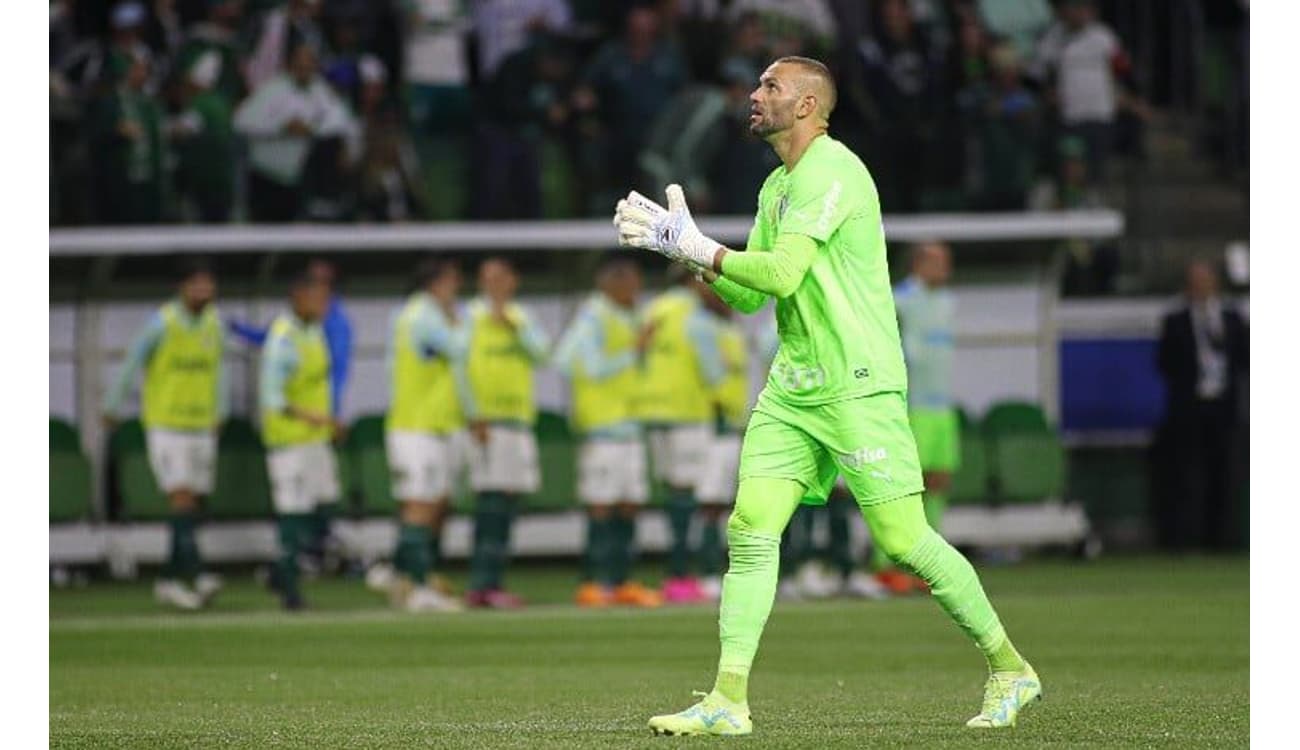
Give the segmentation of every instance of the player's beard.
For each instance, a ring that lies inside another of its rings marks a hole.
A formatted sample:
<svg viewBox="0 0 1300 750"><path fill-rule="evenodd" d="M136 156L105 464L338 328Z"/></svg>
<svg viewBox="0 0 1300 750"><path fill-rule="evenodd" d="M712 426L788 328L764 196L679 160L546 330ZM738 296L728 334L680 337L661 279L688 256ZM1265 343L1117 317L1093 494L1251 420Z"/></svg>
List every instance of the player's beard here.
<svg viewBox="0 0 1300 750"><path fill-rule="evenodd" d="M759 119L750 125L750 132L757 137L765 139L774 134L792 128L794 119L792 106L783 110L766 110L760 114Z"/></svg>

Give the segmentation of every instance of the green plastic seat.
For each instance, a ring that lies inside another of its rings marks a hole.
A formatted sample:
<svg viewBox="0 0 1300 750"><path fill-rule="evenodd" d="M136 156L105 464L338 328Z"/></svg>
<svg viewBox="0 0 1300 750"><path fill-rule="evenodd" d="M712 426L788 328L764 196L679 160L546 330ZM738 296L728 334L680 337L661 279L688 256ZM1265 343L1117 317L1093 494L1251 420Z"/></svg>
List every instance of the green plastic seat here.
<svg viewBox="0 0 1300 750"><path fill-rule="evenodd" d="M1043 409L1038 405L1030 402L1008 401L995 404L988 410L982 422L982 428L988 436L1016 433L1046 433L1052 431Z"/></svg>
<svg viewBox="0 0 1300 750"><path fill-rule="evenodd" d="M60 450L51 452L49 456L49 511L50 523L65 523L87 518L91 512L91 474L89 460L79 451Z"/></svg>
<svg viewBox="0 0 1300 750"><path fill-rule="evenodd" d="M989 472L986 441L976 429L963 430L961 441L961 465L953 475L950 499L953 504L981 504L989 497Z"/></svg>
<svg viewBox="0 0 1300 750"><path fill-rule="evenodd" d="M119 424L110 437L109 444L109 457L116 471L117 485L124 520L160 520L169 516L169 507L166 497L157 485L148 460L144 430L138 419L130 419Z"/></svg>
<svg viewBox="0 0 1300 750"><path fill-rule="evenodd" d="M214 492L207 502L207 511L211 517L222 519L260 519L272 517L273 513L265 450L258 434L251 422L242 418L230 418L223 426L219 439Z"/></svg>
<svg viewBox="0 0 1300 750"><path fill-rule="evenodd" d="M81 449L80 437L77 428L65 420L51 416L49 420L50 432L50 453L63 451L79 453Z"/></svg>
<svg viewBox="0 0 1300 750"><path fill-rule="evenodd" d="M572 508L576 502L576 477L577 443L571 432L566 417L552 413L544 412L539 414L537 426L538 448L542 482L539 491L530 497L525 504L525 509L531 511L546 511Z"/></svg>
<svg viewBox="0 0 1300 750"><path fill-rule="evenodd" d="M999 500L1010 503L1032 503L1052 499L1062 499L1066 488L1065 466L1065 451L1058 437L1052 432L1037 434L1024 433L1003 435L991 443L991 462L996 478L996 495Z"/></svg>

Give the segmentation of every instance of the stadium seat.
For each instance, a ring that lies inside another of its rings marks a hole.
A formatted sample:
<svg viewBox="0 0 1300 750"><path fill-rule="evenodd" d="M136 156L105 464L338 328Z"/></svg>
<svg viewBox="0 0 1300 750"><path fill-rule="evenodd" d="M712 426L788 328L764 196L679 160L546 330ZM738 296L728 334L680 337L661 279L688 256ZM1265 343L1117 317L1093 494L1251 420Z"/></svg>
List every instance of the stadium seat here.
<svg viewBox="0 0 1300 750"><path fill-rule="evenodd" d="M1034 403L1014 401L995 403L988 411L982 421L982 428L988 436L995 436L1003 434L1028 432L1035 433L1051 432L1047 418L1041 407Z"/></svg>
<svg viewBox="0 0 1300 750"><path fill-rule="evenodd" d="M207 507L210 517L225 519L253 519L268 518L273 514L264 448L256 431L248 420L241 418L231 418L224 424L219 438L215 488Z"/></svg>
<svg viewBox="0 0 1300 750"><path fill-rule="evenodd" d="M392 496L391 481L384 443L384 415L366 415L357 419L350 428L345 442L344 453L350 465L351 481L360 499L360 511L364 516L391 515L396 512L396 503Z"/></svg>
<svg viewBox="0 0 1300 750"><path fill-rule="evenodd" d="M576 469L577 447L565 416L543 411L538 417L536 428L542 482L540 490L527 500L524 507L525 511L539 510L544 511L566 509L576 504Z"/></svg>
<svg viewBox="0 0 1300 750"><path fill-rule="evenodd" d="M950 497L952 504L980 504L988 499L990 474L988 465L987 444L979 430L964 428L961 437L961 465L953 476Z"/></svg>
<svg viewBox="0 0 1300 750"><path fill-rule="evenodd" d="M1011 503L1030 503L1063 498L1066 486L1065 469L1065 452L1058 436L1051 431L1037 434L1026 433L1004 434L991 442L991 465L996 478L996 497L1001 501Z"/></svg>
<svg viewBox="0 0 1300 750"><path fill-rule="evenodd" d="M80 453L81 449L80 437L77 428L67 421L51 416L49 420L50 432L50 452L68 451Z"/></svg>
<svg viewBox="0 0 1300 750"><path fill-rule="evenodd" d="M109 442L109 457L116 471L117 487L121 502L123 520L156 520L165 518L170 514L166 497L157 486L148 461L143 427L136 418L122 422L113 432Z"/></svg>
<svg viewBox="0 0 1300 750"><path fill-rule="evenodd" d="M91 474L89 460L78 450L52 450L49 456L49 523L64 523L80 520L89 516L91 512Z"/></svg>

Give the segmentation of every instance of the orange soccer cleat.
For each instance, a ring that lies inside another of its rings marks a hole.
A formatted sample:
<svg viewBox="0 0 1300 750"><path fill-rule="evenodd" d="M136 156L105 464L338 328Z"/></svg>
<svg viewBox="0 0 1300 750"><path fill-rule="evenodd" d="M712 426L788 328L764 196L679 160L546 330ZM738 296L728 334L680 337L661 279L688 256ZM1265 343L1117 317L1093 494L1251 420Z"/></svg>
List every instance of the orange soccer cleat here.
<svg viewBox="0 0 1300 750"><path fill-rule="evenodd" d="M646 608L654 608L663 605L663 598L659 593L636 582L627 582L614 589L613 596L615 603Z"/></svg>
<svg viewBox="0 0 1300 750"><path fill-rule="evenodd" d="M613 593L607 587L591 582L587 582L580 585L575 596L575 602L578 606L588 608L602 608L610 606L614 603Z"/></svg>

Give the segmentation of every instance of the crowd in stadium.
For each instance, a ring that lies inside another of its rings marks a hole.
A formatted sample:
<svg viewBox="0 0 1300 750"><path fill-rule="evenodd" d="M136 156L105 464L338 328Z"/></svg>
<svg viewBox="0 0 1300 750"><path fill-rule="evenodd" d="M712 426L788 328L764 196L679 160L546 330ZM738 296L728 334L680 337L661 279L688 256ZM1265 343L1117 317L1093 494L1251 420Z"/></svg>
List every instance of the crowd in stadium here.
<svg viewBox="0 0 1300 750"><path fill-rule="evenodd" d="M58 0L49 6L52 224L185 222L398 221L421 219L516 219L606 215L615 199L633 185L656 195L669 180L685 184L701 212L751 213L752 197L776 158L758 139L740 137L757 77L774 57L800 53L829 61L844 92L831 129L869 163L887 212L1082 207L1099 202L1107 159L1152 112L1131 90L1132 64L1091 0L660 0L656 2L597 2L593 0L169 0L86 3Z"/></svg>

